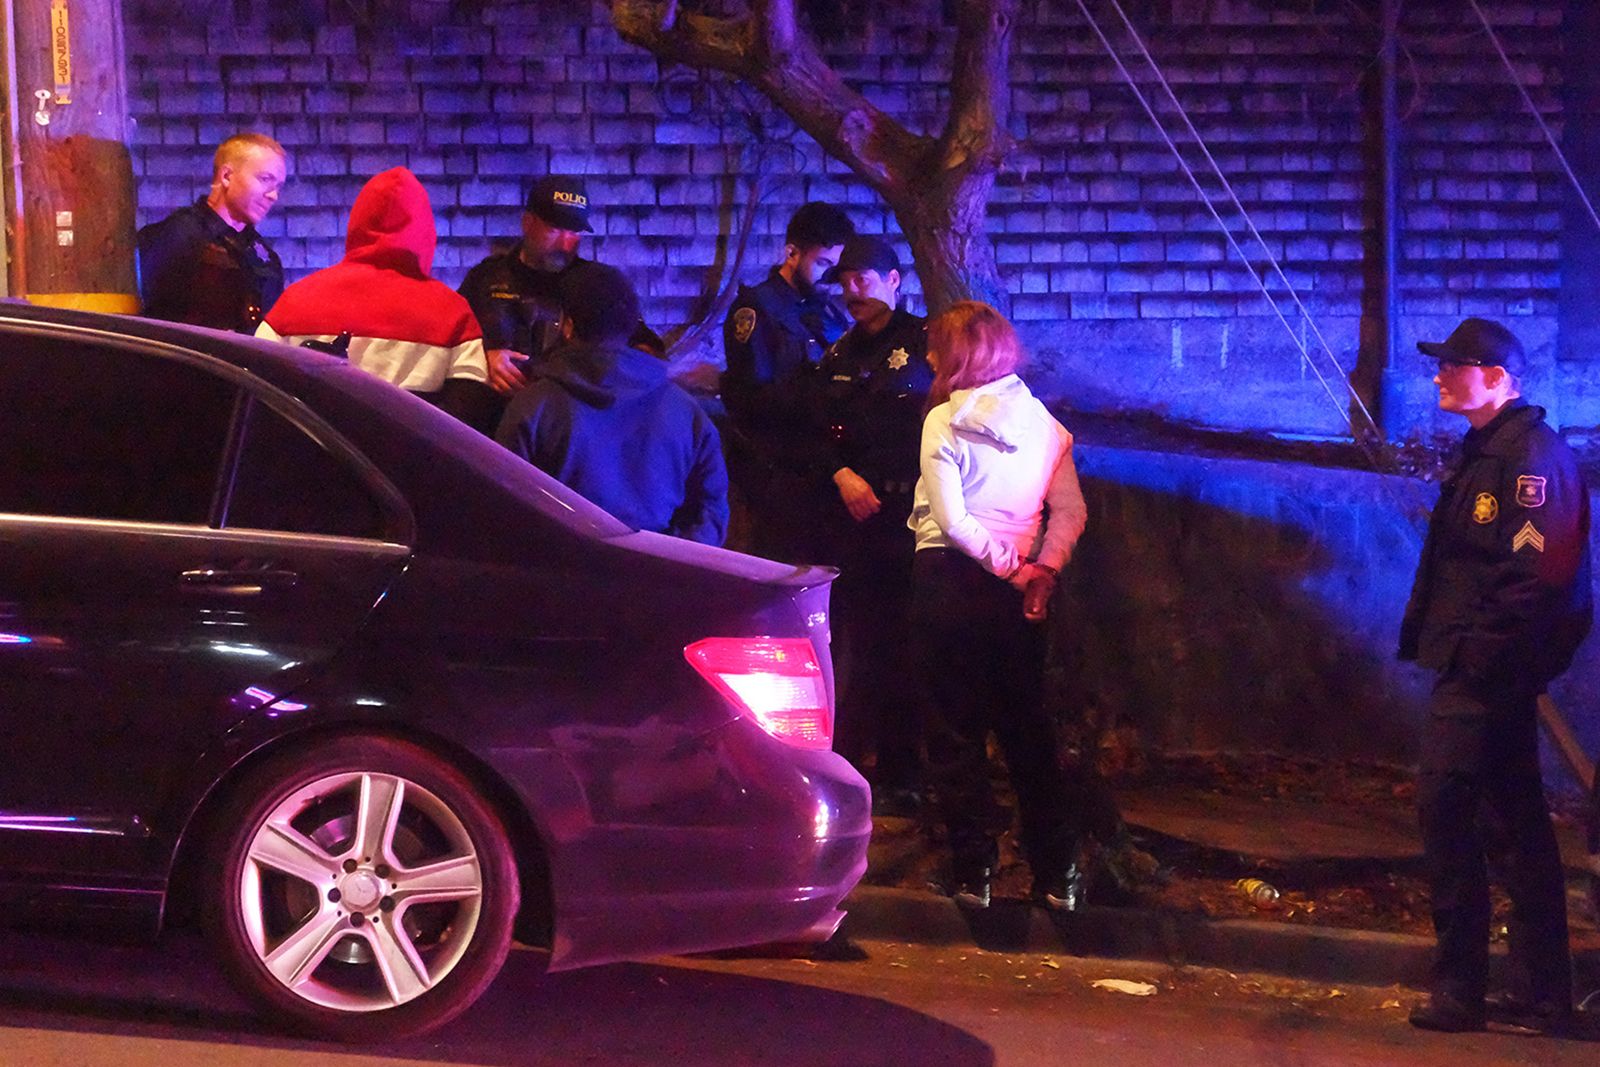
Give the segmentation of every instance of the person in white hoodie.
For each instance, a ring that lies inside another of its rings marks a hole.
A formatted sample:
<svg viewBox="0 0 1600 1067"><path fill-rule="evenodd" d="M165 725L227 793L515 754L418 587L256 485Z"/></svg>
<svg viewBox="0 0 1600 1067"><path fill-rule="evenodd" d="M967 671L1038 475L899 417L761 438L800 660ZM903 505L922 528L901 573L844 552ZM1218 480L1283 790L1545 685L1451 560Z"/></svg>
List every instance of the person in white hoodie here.
<svg viewBox="0 0 1600 1067"><path fill-rule="evenodd" d="M1072 866L1076 835L1067 783L1060 764L1055 723L1042 705L1043 627L1055 581L1085 527L1087 515L1072 457L1072 437L1015 373L1023 352L1012 325L990 305L969 301L956 304L928 323L928 360L936 375L921 436L920 471L908 524L916 534L912 626L930 705L928 762L952 852L952 894L965 906L987 907L997 850L982 817L989 806L986 739L992 729L1000 744L1018 798L1024 854L1033 870L1035 898L1054 909L1076 908L1080 887Z"/></svg>

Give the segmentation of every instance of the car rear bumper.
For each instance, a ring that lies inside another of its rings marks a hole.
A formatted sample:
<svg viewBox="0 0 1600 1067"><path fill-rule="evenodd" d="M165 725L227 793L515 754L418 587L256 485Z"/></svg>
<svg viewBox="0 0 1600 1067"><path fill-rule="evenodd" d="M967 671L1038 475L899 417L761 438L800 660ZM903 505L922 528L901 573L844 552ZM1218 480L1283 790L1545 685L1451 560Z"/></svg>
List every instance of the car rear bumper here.
<svg viewBox="0 0 1600 1067"><path fill-rule="evenodd" d="M550 856L554 910L551 970L666 954L709 951L782 940L804 940L838 924L840 902L865 873L871 828L870 792L863 778L842 758L830 752L805 752L782 745L742 720L708 736L703 752L673 755L673 764L699 767L703 787L691 795L642 790L635 780L629 804L611 804L609 816ZM654 768L636 768L635 779L649 772L653 781L680 779Z"/></svg>

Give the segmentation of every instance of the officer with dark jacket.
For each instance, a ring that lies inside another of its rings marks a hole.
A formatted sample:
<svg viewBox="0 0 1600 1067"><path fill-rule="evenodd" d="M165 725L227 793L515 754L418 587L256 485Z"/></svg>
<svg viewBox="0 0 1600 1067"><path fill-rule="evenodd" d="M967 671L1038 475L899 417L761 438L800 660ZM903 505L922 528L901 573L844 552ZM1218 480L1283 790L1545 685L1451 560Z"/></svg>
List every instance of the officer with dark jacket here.
<svg viewBox="0 0 1600 1067"><path fill-rule="evenodd" d="M1505 885L1512 900L1512 987L1494 1006L1521 1022L1550 1030L1570 1023L1572 990L1563 873L1540 778L1535 703L1547 683L1567 669L1591 622L1588 494L1569 446L1544 422L1544 411L1520 399L1518 379L1525 362L1520 342L1501 324L1469 317L1443 343L1421 343L1418 348L1438 361L1439 405L1470 422L1459 463L1441 487L1401 631L1400 656L1439 672L1423 732L1418 797L1438 950L1429 999L1412 1011L1411 1022L1421 1028L1451 1031L1482 1029L1485 1024L1490 901L1482 814L1491 816L1510 842Z"/></svg>
<svg viewBox="0 0 1600 1067"><path fill-rule="evenodd" d="M576 253L581 234L594 231L590 218L591 204L582 180L564 176L546 176L532 184L521 219L522 240L505 253L492 254L471 269L458 290L472 308L484 333L489 385L501 397L485 430L492 431L503 411L503 400L527 384L527 372L563 343L558 325L561 307L560 289L564 275L587 261ZM666 353L662 340L640 320L630 329L629 343L658 355Z"/></svg>
<svg viewBox="0 0 1600 1067"><path fill-rule="evenodd" d="M727 478L717 430L695 400L668 379L666 362L627 343L639 320L638 299L627 278L614 268L586 262L564 273L560 285L562 346L529 370L531 382L510 401L496 438L504 445L631 526L713 545L722 544L728 523Z"/></svg>
<svg viewBox="0 0 1600 1067"><path fill-rule="evenodd" d="M726 444L734 483L750 512L754 552L773 558L799 561L813 552L809 534L818 505L806 490L810 481L805 459L811 437L809 392L816 364L849 325L842 311L817 287L822 275L837 263L844 242L854 235L854 227L841 208L814 201L798 208L787 225L783 260L755 287L741 287L723 327L727 366L720 385L728 415Z"/></svg>
<svg viewBox="0 0 1600 1067"><path fill-rule="evenodd" d="M137 241L139 284L143 316L252 334L285 288L281 260L256 229L276 203L286 179L287 155L279 143L263 134L245 133L226 139L214 153L212 185L207 197L139 230Z"/></svg>
<svg viewBox="0 0 1600 1067"><path fill-rule="evenodd" d="M892 247L877 237L857 236L845 244L838 264L826 280L839 280L853 325L832 347L819 365L814 421L820 435L811 461L833 493L823 512L824 559L841 567L833 592L838 673L841 679L838 706L838 751L861 767L869 751L877 752L873 780L876 808L890 815L914 805L920 790L921 710L912 692L908 634L914 537L907 524L919 470L921 423L933 376L926 360L925 320L897 307L901 280L899 260Z"/></svg>

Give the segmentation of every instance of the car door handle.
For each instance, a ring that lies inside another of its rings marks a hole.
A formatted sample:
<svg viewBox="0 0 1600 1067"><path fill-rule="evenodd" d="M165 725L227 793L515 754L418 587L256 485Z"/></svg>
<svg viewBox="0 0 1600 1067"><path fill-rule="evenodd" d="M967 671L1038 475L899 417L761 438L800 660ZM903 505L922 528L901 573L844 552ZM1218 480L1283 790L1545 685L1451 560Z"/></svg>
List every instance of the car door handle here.
<svg viewBox="0 0 1600 1067"><path fill-rule="evenodd" d="M184 570L180 576L181 583L185 589L237 596L257 596L270 586L291 586L297 583L299 576L296 572L285 570L247 570L205 569Z"/></svg>

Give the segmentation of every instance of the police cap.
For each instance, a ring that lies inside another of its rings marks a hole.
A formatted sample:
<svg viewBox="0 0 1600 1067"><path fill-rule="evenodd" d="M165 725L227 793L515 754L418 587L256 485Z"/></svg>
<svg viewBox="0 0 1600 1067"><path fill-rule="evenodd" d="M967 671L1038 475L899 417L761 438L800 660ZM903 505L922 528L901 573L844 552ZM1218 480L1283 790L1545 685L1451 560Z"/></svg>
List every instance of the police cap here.
<svg viewBox="0 0 1600 1067"><path fill-rule="evenodd" d="M589 202L583 182L578 179L561 176L547 176L534 183L528 195L526 210L553 227L574 232L593 232L589 218Z"/></svg>
<svg viewBox="0 0 1600 1067"><path fill-rule="evenodd" d="M843 272L873 270L885 277L890 271L900 271L900 262L893 248L885 241L878 237L858 235L845 242L837 265L825 272L821 279L824 282L837 282Z"/></svg>
<svg viewBox="0 0 1600 1067"><path fill-rule="evenodd" d="M1520 375L1524 370L1525 358L1521 344L1508 328L1496 322L1478 317L1469 317L1460 323L1444 342L1418 342L1418 349L1433 359L1471 366L1500 366L1513 375Z"/></svg>

